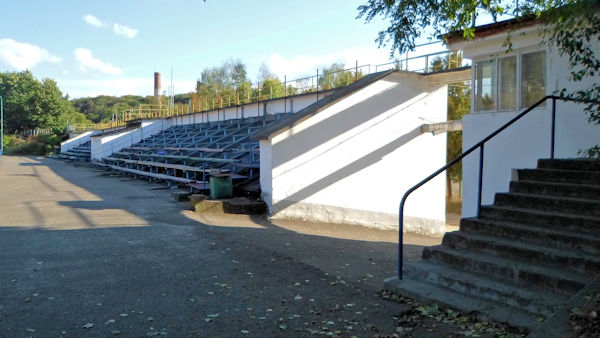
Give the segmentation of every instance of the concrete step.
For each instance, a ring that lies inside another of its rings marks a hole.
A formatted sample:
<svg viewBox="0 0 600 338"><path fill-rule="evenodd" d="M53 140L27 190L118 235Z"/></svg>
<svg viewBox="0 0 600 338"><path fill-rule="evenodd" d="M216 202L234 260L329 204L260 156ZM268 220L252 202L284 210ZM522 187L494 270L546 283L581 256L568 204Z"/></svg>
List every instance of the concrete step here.
<svg viewBox="0 0 600 338"><path fill-rule="evenodd" d="M384 288L391 292L409 297L422 303L429 304L436 303L445 307L455 309L465 313L473 313L478 314L480 319L485 320L490 318L499 322L507 322L514 326L528 328L533 331L541 326L537 319L539 317L521 309L474 297L470 297L436 285L423 282L419 280L407 279L400 280L396 277L392 277L384 280Z"/></svg>
<svg viewBox="0 0 600 338"><path fill-rule="evenodd" d="M205 199L192 201L191 207L198 213L216 213L239 214L246 214L253 215L264 214L266 211L266 204L262 201L248 199L240 197L235 197L237 198L211 200Z"/></svg>
<svg viewBox="0 0 600 338"><path fill-rule="evenodd" d="M518 285L549 288L564 293L569 294L577 291L583 287L589 278L584 273L553 268L549 268L521 261L517 261L486 253L469 251L464 249L455 249L442 245L423 248L423 258L465 270L471 272L485 274L493 277L500 278Z"/></svg>
<svg viewBox="0 0 600 338"><path fill-rule="evenodd" d="M518 169L518 174L519 180L551 182L563 182L581 184L598 184L600 181L600 171L565 170L553 169Z"/></svg>
<svg viewBox="0 0 600 338"><path fill-rule="evenodd" d="M568 299L567 295L552 292L551 290L543 289L534 289L517 286L507 282L494 279L482 275L465 272L464 270L454 268L426 261L421 261L407 266L406 275L409 278L426 282L441 287L446 288L463 295L483 299L500 303L506 305L520 308L538 316L547 317L551 315L560 308L561 304Z"/></svg>
<svg viewBox="0 0 600 338"><path fill-rule="evenodd" d="M483 252L493 255L497 255L506 258L552 268L571 270L575 270L584 273L592 273L600 271L600 257L587 253L568 250L562 250L551 247L547 245L541 245L515 240L504 239L499 237L469 233L461 231L447 232L443 239L443 245L453 248L464 249L472 251Z"/></svg>
<svg viewBox="0 0 600 338"><path fill-rule="evenodd" d="M462 218L460 225L460 230L464 232L478 234L496 236L500 238L525 241L531 243L543 245L547 245L568 250L580 251L596 255L600 254L600 234L585 233L558 229L553 229L538 225L523 224L498 220L470 218Z"/></svg>
<svg viewBox="0 0 600 338"><path fill-rule="evenodd" d="M573 170L592 171L600 171L600 160L594 159L587 159L579 158L577 159L542 159L538 160L538 168L547 169Z"/></svg>
<svg viewBox="0 0 600 338"><path fill-rule="evenodd" d="M542 195L538 195L518 193L497 193L495 196L494 205L505 206L515 206L534 209L572 213L593 216L600 216L600 200L594 200L579 198L557 197Z"/></svg>
<svg viewBox="0 0 600 338"><path fill-rule="evenodd" d="M510 181L510 188L509 192L552 196L559 197L566 197L581 198L595 200L600 200L600 181L597 185L585 184L580 184L557 182L525 181Z"/></svg>
<svg viewBox="0 0 600 338"><path fill-rule="evenodd" d="M494 205L490 206L481 206L481 215L482 219L502 220L520 223L542 226L549 228L573 231L582 231L596 234L600 233L600 217L583 215L571 213L563 212L546 211L515 206L505 206Z"/></svg>

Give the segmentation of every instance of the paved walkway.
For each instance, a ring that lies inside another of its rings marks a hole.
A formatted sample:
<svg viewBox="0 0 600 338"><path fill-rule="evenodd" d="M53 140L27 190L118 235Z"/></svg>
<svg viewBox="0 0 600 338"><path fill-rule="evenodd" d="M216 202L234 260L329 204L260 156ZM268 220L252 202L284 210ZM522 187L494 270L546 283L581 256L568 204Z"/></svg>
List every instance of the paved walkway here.
<svg viewBox="0 0 600 338"><path fill-rule="evenodd" d="M377 333L393 333L397 325L392 316L404 310L401 305L374 296L381 288L383 278L395 274L397 233L344 225L329 225L283 221L270 222L266 218L234 215L201 215L185 210L186 204L172 201L169 191L143 181L105 176L94 170L40 157L21 157L1 156L0 164L0 337L40 336L138 336L155 335L186 336L300 336L327 332L347 336L371 336ZM422 246L439 243L441 238L406 235L408 260L418 259Z"/></svg>

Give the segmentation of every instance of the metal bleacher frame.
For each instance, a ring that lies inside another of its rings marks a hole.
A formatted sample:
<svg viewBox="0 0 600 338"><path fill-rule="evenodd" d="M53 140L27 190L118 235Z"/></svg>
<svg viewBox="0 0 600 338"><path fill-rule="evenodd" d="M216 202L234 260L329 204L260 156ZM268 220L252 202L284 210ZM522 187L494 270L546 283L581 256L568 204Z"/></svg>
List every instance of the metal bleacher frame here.
<svg viewBox="0 0 600 338"><path fill-rule="evenodd" d="M257 177L259 167L259 151L258 142L251 139L252 135L278 121L282 114L264 116L173 126L108 156L100 162L92 162L93 165L134 177L147 179L151 182L165 182L170 186L186 186L192 191L204 191L209 190L208 178L212 175L228 174L233 180L251 180Z"/></svg>

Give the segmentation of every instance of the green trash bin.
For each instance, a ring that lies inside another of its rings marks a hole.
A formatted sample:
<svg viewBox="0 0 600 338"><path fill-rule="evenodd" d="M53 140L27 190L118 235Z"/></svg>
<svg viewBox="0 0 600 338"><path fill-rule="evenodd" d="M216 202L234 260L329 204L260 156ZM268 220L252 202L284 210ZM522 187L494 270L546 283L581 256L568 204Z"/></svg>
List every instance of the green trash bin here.
<svg viewBox="0 0 600 338"><path fill-rule="evenodd" d="M209 180L210 186L210 195L212 199L216 199L231 198L233 194L232 179L230 175L226 174L218 174L210 176Z"/></svg>

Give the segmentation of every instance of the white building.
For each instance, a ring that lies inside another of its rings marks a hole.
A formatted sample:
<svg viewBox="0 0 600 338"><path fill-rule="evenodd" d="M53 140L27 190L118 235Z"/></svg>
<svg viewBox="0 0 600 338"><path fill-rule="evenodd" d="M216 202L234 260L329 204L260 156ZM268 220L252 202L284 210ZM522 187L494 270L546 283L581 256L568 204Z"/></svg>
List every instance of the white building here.
<svg viewBox="0 0 600 338"><path fill-rule="evenodd" d="M568 58L559 55L556 49L541 45L542 38L541 25L533 19L519 21L513 20L477 27L475 34L476 38L471 41L466 41L460 37L449 38L448 46L451 50L462 50L464 57L472 60L472 97L471 114L463 117L463 150L468 149L544 96L559 93L564 87L571 91L586 87L600 80L599 76L574 83L569 80ZM484 158L482 204L491 204L495 193L508 191L512 168L535 168L537 159L550 157L552 100L543 104L485 144ZM556 133L555 158L570 158L578 156L578 151L600 143L600 126L589 124L582 105L558 101L556 108ZM463 160L463 218L476 215L478 187L479 152L476 151ZM507 52L507 48L504 44L510 29L512 50ZM597 53L600 53L600 46L596 46Z"/></svg>
<svg viewBox="0 0 600 338"><path fill-rule="evenodd" d="M260 133L257 137L260 141L260 180L263 200L267 203L270 214L276 218L289 218L313 221L358 224L373 227L397 229L399 202L404 192L434 171L446 163L446 136L423 133L422 125L447 121L447 83L468 79L469 70L461 70L429 74L395 71L391 71L372 74L347 87L337 90L326 98L290 116L277 125ZM405 209L405 229L412 232L439 234L444 232L445 218L445 177L441 175L413 194Z"/></svg>

